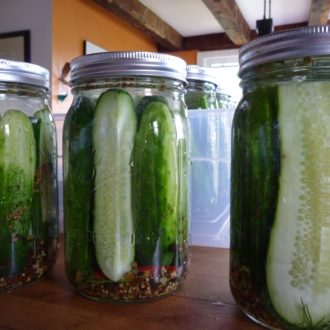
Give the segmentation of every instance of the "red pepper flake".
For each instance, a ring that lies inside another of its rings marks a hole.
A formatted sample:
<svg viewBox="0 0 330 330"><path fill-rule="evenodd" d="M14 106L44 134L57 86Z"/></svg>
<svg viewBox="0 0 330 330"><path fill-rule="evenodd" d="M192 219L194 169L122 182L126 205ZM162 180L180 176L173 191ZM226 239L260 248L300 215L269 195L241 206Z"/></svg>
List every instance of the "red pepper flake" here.
<svg viewBox="0 0 330 330"><path fill-rule="evenodd" d="M93 275L93 277L97 280L101 280L108 279L104 274L103 272L99 270L100 271L95 271Z"/></svg>

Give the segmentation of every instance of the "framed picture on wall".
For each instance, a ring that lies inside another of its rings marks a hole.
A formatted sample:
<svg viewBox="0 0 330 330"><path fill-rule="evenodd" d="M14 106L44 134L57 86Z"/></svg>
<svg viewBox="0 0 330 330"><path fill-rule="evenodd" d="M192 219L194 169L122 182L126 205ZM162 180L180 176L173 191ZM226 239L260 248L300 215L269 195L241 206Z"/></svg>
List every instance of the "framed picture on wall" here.
<svg viewBox="0 0 330 330"><path fill-rule="evenodd" d="M95 53L106 52L107 50L89 41L85 40L84 41L84 55L92 54Z"/></svg>
<svg viewBox="0 0 330 330"><path fill-rule="evenodd" d="M5 59L11 60L20 61L30 62L31 58L30 57L30 30L23 30L19 31L4 33L0 33L0 58Z"/></svg>

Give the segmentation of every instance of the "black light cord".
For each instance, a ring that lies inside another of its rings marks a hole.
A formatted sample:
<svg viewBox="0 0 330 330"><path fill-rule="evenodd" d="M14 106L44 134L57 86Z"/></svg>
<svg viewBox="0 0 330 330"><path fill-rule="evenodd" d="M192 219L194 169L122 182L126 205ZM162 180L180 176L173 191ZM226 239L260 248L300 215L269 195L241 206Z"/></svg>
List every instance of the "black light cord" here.
<svg viewBox="0 0 330 330"><path fill-rule="evenodd" d="M266 0L264 0L264 9L263 18L266 19ZM269 18L271 18L271 0L269 0Z"/></svg>
<svg viewBox="0 0 330 330"><path fill-rule="evenodd" d="M267 7L267 1L265 0L264 1L264 6L263 19L259 20L256 21L256 27L257 35L260 36L274 32L273 31L273 21L271 17L271 0L268 0L268 5L269 5L268 12L269 16L268 20L266 17Z"/></svg>

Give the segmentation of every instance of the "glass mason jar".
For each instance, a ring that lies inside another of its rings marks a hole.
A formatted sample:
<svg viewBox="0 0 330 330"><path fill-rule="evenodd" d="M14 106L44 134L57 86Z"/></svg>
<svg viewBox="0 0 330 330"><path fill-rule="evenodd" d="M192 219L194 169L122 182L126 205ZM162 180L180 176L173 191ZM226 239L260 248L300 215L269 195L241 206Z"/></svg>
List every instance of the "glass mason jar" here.
<svg viewBox="0 0 330 330"><path fill-rule="evenodd" d="M218 107L221 109L234 109L236 108L237 104L231 95L227 94L225 91L220 88L217 88L216 91L216 96L218 104Z"/></svg>
<svg viewBox="0 0 330 330"><path fill-rule="evenodd" d="M186 105L189 110L196 109L219 109L217 98L216 96L217 80L211 68L194 65L187 65L187 78L188 84L186 93L185 98Z"/></svg>
<svg viewBox="0 0 330 330"><path fill-rule="evenodd" d="M242 79L243 97L236 111L233 124L231 195L231 240L230 283L234 298L249 317L271 329L328 329L330 323L330 153L330 30L328 26L304 28L271 34L254 40L240 49L240 75Z"/></svg>
<svg viewBox="0 0 330 330"><path fill-rule="evenodd" d="M58 211L56 145L56 131L54 122L49 109L49 71L36 65L20 62L0 60L0 243L0 292L5 292L31 284L43 277L50 269L55 261L58 248Z"/></svg>
<svg viewBox="0 0 330 330"><path fill-rule="evenodd" d="M161 54L145 52L111 52L75 58L71 63L74 101L65 119L63 138L64 152L64 189L65 265L67 277L80 294L93 299L125 302L146 300L160 297L173 293L186 275L188 264L188 203L187 182L188 158L187 119L184 101L185 72L185 62L177 57Z"/></svg>

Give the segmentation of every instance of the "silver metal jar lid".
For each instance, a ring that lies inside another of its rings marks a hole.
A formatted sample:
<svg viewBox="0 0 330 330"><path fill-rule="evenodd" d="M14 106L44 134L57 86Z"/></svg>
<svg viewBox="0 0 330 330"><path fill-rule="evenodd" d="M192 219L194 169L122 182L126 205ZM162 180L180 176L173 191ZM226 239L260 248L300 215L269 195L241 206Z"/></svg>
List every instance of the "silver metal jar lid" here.
<svg viewBox="0 0 330 330"><path fill-rule="evenodd" d="M187 80L194 80L212 83L216 85L217 86L218 85L218 81L212 69L208 67L204 67L196 65L187 65Z"/></svg>
<svg viewBox="0 0 330 330"><path fill-rule="evenodd" d="M40 66L34 64L23 62L12 61L3 59L0 59L0 82L10 82L15 83L26 84L49 89L50 87L49 74L48 70Z"/></svg>
<svg viewBox="0 0 330 330"><path fill-rule="evenodd" d="M71 68L71 79L73 83L77 80L95 78L106 78L116 76L144 76L163 77L170 78L186 82L186 64L184 60L175 56L151 52L145 52L133 51L131 52L109 52L86 55L73 59L70 64Z"/></svg>
<svg viewBox="0 0 330 330"><path fill-rule="evenodd" d="M277 32L257 38L250 42L240 48L239 57L240 70L239 75L241 76L246 69L274 61L310 56L330 55L330 26L314 26L310 27L299 28L280 32Z"/></svg>

